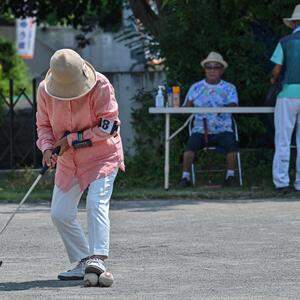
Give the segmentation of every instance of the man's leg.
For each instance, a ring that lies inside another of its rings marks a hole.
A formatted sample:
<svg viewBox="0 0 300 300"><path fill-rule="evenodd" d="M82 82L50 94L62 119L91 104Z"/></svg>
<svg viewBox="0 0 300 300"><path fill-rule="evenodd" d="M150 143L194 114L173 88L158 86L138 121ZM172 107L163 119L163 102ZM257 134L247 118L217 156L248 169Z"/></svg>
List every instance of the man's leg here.
<svg viewBox="0 0 300 300"><path fill-rule="evenodd" d="M196 152L192 151L189 150L184 152L183 161L183 172L190 172L192 163L193 163L195 157L195 153Z"/></svg>
<svg viewBox="0 0 300 300"><path fill-rule="evenodd" d="M297 150L296 169L296 176L294 186L297 191L300 191L300 99L294 99L299 105L298 110L299 112L297 116L296 131L296 140Z"/></svg>
<svg viewBox="0 0 300 300"><path fill-rule="evenodd" d="M274 115L275 129L275 153L273 161L273 181L276 188L284 188L289 186L289 173L290 151L291 138L293 130L295 125L297 114L297 104L294 99L283 98L279 98L276 103L275 111Z"/></svg>
<svg viewBox="0 0 300 300"><path fill-rule="evenodd" d="M235 139L235 136L233 132L224 132L217 134L215 137L215 142L217 146L220 151L226 154L227 171L226 172L224 185L228 186L232 185L235 173L236 165L236 153L238 150L238 145Z"/></svg>
<svg viewBox="0 0 300 300"><path fill-rule="evenodd" d="M190 176L191 168L192 164L195 158L195 153L202 148L203 148L203 134L197 133L193 133L189 138L186 150L184 153L183 158L183 170L182 177L180 182L180 186L185 187L189 186L191 183L191 174Z"/></svg>
<svg viewBox="0 0 300 300"><path fill-rule="evenodd" d="M226 178L228 178L230 176L234 176L235 171L234 171L236 168L236 153L234 152L229 152L231 153L227 153L226 157L227 169Z"/></svg>

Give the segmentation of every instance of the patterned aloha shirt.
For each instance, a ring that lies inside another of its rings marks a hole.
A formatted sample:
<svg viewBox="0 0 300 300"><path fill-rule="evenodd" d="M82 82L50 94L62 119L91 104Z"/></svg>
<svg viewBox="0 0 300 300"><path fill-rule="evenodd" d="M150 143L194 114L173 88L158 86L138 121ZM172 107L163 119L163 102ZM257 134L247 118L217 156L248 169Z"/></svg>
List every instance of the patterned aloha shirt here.
<svg viewBox="0 0 300 300"><path fill-rule="evenodd" d="M238 104L238 97L236 89L234 85L222 80L221 80L219 84L215 85L208 84L205 80L202 80L192 85L187 94L185 104L187 101L191 101L195 107L223 107L231 103L235 103ZM227 131L232 133L232 121L231 114L227 113L219 114L214 114L211 113L207 114L195 114L194 125L191 133L204 133L204 124L203 119L206 118L207 122L208 134L216 134Z"/></svg>

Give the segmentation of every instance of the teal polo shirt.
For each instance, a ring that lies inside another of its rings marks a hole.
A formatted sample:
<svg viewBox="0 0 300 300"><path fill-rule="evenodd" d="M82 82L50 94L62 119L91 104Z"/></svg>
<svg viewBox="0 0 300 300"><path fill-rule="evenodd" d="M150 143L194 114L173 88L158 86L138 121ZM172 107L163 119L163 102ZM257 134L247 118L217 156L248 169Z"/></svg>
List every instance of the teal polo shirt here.
<svg viewBox="0 0 300 300"><path fill-rule="evenodd" d="M300 84L284 84L281 92L279 93L278 98L300 98ZM271 58L271 61L276 64L281 65L283 65L284 61L284 55L281 43L278 43L276 48ZM300 31L300 26L299 26L292 32L294 33Z"/></svg>

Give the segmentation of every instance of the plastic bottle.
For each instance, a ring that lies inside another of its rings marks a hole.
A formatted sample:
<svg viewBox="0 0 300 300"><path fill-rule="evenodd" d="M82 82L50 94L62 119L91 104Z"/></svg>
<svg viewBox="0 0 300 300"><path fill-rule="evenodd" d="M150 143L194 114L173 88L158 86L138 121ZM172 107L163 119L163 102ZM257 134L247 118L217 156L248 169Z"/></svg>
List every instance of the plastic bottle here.
<svg viewBox="0 0 300 300"><path fill-rule="evenodd" d="M167 89L167 106L172 107L173 107L173 98L172 89L173 88L169 87Z"/></svg>
<svg viewBox="0 0 300 300"><path fill-rule="evenodd" d="M158 86L158 92L155 99L155 106L158 107L164 107L164 97L163 92L164 86Z"/></svg>
<svg viewBox="0 0 300 300"><path fill-rule="evenodd" d="M172 90L173 92L173 107L180 107L180 87L178 86L173 86Z"/></svg>

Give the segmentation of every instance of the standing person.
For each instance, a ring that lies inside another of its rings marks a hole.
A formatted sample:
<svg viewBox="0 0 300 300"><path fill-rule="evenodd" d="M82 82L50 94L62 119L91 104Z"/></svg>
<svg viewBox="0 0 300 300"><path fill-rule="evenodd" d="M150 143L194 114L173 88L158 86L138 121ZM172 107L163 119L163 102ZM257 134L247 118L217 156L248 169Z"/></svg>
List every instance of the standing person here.
<svg viewBox="0 0 300 300"><path fill-rule="evenodd" d="M37 100L37 126L38 138L37 145L43 153L43 164L53 168L57 161L57 166L51 208L51 217L61 236L71 263L78 262L74 269L59 274L58 278L62 280L70 280L83 279L85 273L95 273L100 274L106 270L104 262L109 253L109 236L110 232L109 203L113 188L113 184L119 168L124 169L122 145L119 130L118 105L116 101L113 87L105 76L95 71L92 65L82 59L78 53L69 49L62 49L55 52L50 61L50 68L44 80L39 84ZM88 187L86 204L88 227L88 241L77 219L77 207L83 192ZM58 158L52 154L52 150L57 146L61 147ZM66 136L61 138L66 132L71 132Z"/></svg>
<svg viewBox="0 0 300 300"><path fill-rule="evenodd" d="M280 191L287 191L289 188L289 171L290 151L291 139L294 128L296 124L297 163L296 164L296 179L294 185L295 189L300 191L300 5L297 5L291 18L283 18L284 24L293 29L293 33L281 39L277 46L271 59L276 65L272 72L271 84L278 82L282 77L282 90L279 94L276 102L274 118L275 128L275 153L273 163L273 181L276 189Z"/></svg>
<svg viewBox="0 0 300 300"><path fill-rule="evenodd" d="M235 171L236 154L238 147L232 127L232 118L231 114L225 113L220 114L196 114L191 136L188 141L187 147L183 159L183 171L180 183L180 187L187 187L191 185L191 180L190 169L195 157L195 152L208 146L217 146L217 150L222 153L226 154L227 166L227 171L225 176L224 185L230 187L233 183ZM204 69L206 78L192 85L187 94L185 104L190 107L226 107L238 105L238 97L236 89L234 85L221 79L228 64L219 53L211 52L206 59L201 62L201 65Z"/></svg>

